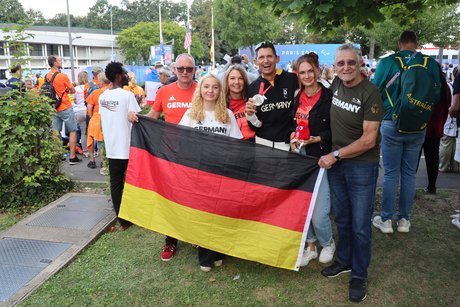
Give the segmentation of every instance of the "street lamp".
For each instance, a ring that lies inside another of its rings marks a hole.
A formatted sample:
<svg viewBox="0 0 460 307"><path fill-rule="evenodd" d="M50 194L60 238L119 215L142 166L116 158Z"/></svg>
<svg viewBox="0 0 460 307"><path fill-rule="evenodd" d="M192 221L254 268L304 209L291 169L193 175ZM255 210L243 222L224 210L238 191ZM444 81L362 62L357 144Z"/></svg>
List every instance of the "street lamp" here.
<svg viewBox="0 0 460 307"><path fill-rule="evenodd" d="M78 36L74 38L72 38L71 27L70 19L69 6L69 2L70 1L66 0L67 8L67 20L68 26L69 46L70 52L71 72L71 78L72 84L75 80L74 69L74 62L73 47L72 43L74 39L81 38L81 35L80 37Z"/></svg>

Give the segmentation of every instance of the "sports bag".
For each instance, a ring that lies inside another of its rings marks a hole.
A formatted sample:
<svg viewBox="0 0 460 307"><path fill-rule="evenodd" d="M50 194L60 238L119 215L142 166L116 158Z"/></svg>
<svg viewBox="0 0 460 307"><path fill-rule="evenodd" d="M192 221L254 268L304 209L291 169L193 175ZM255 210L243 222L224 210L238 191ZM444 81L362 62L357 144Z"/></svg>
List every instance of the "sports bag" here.
<svg viewBox="0 0 460 307"><path fill-rule="evenodd" d="M440 84L437 84L432 74L428 68L429 57L415 52L406 63L398 53L393 58L400 70L392 79L394 82L398 77L400 78L399 87L399 92L397 100L393 102L387 90L388 84L385 89L388 98L393 110L392 119L395 124L396 129L401 133L413 133L423 131L427 126L435 106L439 102Z"/></svg>

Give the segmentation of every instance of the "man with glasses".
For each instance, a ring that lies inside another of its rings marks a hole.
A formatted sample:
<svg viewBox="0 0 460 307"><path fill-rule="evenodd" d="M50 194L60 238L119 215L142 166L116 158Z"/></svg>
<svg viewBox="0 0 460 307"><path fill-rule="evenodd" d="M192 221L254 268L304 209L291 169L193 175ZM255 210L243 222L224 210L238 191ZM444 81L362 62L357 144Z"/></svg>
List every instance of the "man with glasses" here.
<svg viewBox="0 0 460 307"><path fill-rule="evenodd" d="M195 71L195 59L190 55L185 53L177 56L175 64L175 68L177 75L177 81L162 87L158 90L155 100L151 110L147 115L147 116L158 119L163 112L164 114L165 121L170 123L177 124L179 123L187 109L191 107L192 98L197 85L193 78ZM172 259L177 247L177 239L169 237L166 237L165 244L161 257L161 261L168 261ZM133 122L138 121L136 113L131 112L128 117L129 121Z"/></svg>
<svg viewBox="0 0 460 307"><path fill-rule="evenodd" d="M330 187L331 201L338 233L337 258L335 263L320 272L326 277L334 277L346 272L351 272L351 279L349 289L349 300L359 302L366 298L366 288L367 270L371 257L371 221L378 174L379 158L379 128L383 115L383 107L378 88L360 74L362 59L360 50L349 43L336 49L334 65L337 75L330 87L333 93L333 99L331 109L332 152L320 158L319 166L328 169L328 176Z"/></svg>
<svg viewBox="0 0 460 307"><path fill-rule="evenodd" d="M381 214L373 218L373 225L384 233L393 233L392 222L396 200L398 185L400 180L399 211L397 225L398 232L409 232L410 225L410 215L415 195L415 183L420 151L425 139L425 130L413 133L400 133L396 128L392 119L394 110L391 101L396 102L400 91L401 78L400 74L401 66L396 63L397 59L391 56L381 60L377 68L373 82L379 88L384 104L385 113L381 128L382 140L382 158L384 167L383 193ZM401 35L399 41L399 50L398 55L405 61L406 65L415 65L423 61L423 56L416 51L417 45L417 37L414 31L404 31ZM428 57L427 69L431 74L435 83L440 84L440 68L435 60Z"/></svg>
<svg viewBox="0 0 460 307"><path fill-rule="evenodd" d="M280 59L277 55L274 45L269 42L264 42L256 46L256 60L261 76L249 85L248 96L251 97L258 95L258 99L250 98L246 106L246 115L250 128L256 132L256 143L288 151L290 147L289 143L290 139L290 134L293 124L293 120L290 115L293 107L293 102L298 83L296 75L275 67Z"/></svg>

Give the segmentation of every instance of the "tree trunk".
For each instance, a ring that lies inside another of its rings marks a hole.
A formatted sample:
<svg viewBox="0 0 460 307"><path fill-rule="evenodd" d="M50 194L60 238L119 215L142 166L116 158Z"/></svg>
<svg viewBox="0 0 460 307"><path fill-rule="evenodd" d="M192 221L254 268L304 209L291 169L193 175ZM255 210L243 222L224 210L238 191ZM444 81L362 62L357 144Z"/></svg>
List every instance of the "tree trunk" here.
<svg viewBox="0 0 460 307"><path fill-rule="evenodd" d="M438 57L438 61L441 66L442 66L443 62L442 64L443 56L443 52L444 48L440 47L439 50Z"/></svg>
<svg viewBox="0 0 460 307"><path fill-rule="evenodd" d="M369 59L374 59L375 49L375 42L376 44L375 38L371 37L370 39L369 54Z"/></svg>

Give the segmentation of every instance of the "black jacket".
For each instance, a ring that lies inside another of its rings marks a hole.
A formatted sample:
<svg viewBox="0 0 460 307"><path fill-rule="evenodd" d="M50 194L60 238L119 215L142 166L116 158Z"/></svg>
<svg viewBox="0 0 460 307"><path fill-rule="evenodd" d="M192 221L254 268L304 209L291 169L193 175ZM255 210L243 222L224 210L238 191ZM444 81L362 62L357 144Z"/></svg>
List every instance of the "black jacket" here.
<svg viewBox="0 0 460 307"><path fill-rule="evenodd" d="M275 86L269 88L265 95L266 99L262 105L257 107L257 117L263 123L260 128L255 127L248 121L250 128L256 132L256 136L275 142L284 142L289 143L289 138L290 130L293 124L291 114L293 107L293 103L295 91L298 87L298 82L295 74L283 71L275 76L274 82ZM267 89L271 83L260 76L258 79L251 83L248 89L248 96L251 97L259 93L261 83L265 84L263 89Z"/></svg>
<svg viewBox="0 0 460 307"><path fill-rule="evenodd" d="M321 136L321 142L307 145L302 147L301 153L309 156L320 157L331 152L332 146L332 139L330 123L330 111L332 100L332 91L324 86L320 83L318 83L322 88L322 92L318 101L310 111L309 114L308 125L311 136ZM294 107L291 116L294 120L294 124L290 132L295 131L296 125L295 114L299 105L300 90L294 100Z"/></svg>

